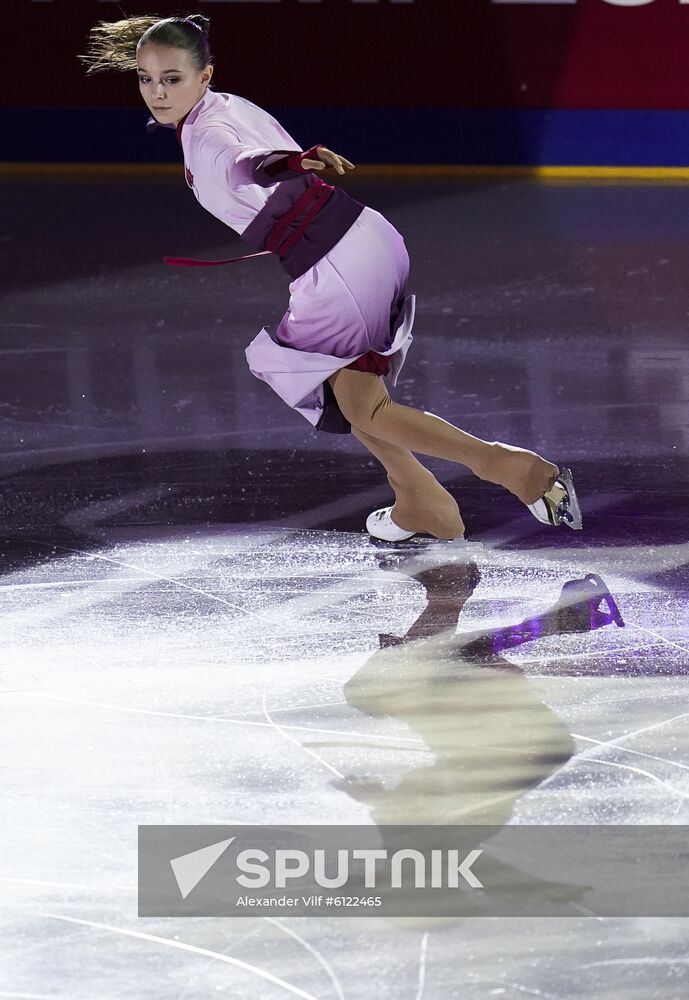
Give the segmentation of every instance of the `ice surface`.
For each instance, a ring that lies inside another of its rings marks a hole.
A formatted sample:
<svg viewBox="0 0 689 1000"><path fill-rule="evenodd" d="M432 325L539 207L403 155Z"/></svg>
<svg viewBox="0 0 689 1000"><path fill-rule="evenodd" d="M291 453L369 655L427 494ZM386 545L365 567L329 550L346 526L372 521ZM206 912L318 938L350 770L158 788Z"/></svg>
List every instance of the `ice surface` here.
<svg viewBox="0 0 689 1000"><path fill-rule="evenodd" d="M686 247L672 230L684 189L508 185L465 188L448 180L424 203L412 189L381 186L377 203L408 238L419 305L414 358L398 394L486 437L526 444L572 466L584 511L584 532L542 527L512 498L442 463L430 463L458 499L474 545L375 546L363 531L365 515L391 495L379 467L351 440L316 435L245 371L242 347L286 300L283 276L263 262L205 277L204 288L146 258L120 265L112 246L99 273L78 258L51 266L46 250L27 243L0 326L3 525L0 544L2 796L0 996L81 1000L317 997L321 1000L477 1000L531 996L551 1000L676 1000L687 995L686 924L679 920L547 920L145 919L136 917L137 824L371 823L676 824L689 823L688 640ZM589 616L588 605L561 600L562 587L599 573L617 602L626 627ZM133 196L145 206L149 182L112 189L108 208L125 249L135 243L137 213L121 214ZM49 225L51 187L26 184L10 192ZM650 198L656 207L657 233L634 227L633 199ZM220 249L192 213L199 247ZM81 237L99 246L99 222Z"/></svg>

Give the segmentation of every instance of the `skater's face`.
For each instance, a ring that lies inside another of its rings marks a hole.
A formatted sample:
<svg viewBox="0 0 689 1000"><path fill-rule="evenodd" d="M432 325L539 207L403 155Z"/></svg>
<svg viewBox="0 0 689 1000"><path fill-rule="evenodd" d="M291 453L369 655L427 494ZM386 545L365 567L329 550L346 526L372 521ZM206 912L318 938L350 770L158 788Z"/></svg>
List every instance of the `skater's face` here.
<svg viewBox="0 0 689 1000"><path fill-rule="evenodd" d="M154 118L163 124L177 124L204 94L212 75L213 67L210 63L201 72L196 69L188 52L180 48L156 45L151 43L139 48L137 55L137 70L141 94Z"/></svg>

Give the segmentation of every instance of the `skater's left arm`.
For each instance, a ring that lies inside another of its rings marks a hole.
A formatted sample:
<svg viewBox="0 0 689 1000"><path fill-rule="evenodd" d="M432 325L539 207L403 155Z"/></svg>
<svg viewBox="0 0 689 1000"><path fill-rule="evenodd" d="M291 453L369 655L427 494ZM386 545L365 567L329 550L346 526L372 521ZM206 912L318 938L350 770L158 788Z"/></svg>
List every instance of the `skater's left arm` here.
<svg viewBox="0 0 689 1000"><path fill-rule="evenodd" d="M341 174L345 174L345 169L355 169L354 164L318 143L305 152L296 152L285 155L286 151L275 152L268 155L260 165L263 172L269 176L272 180L287 179L291 173L303 174L313 170L322 171L332 166Z"/></svg>
<svg viewBox="0 0 689 1000"><path fill-rule="evenodd" d="M263 186L270 186L279 181L292 179L306 174L311 170L323 170L333 165L339 172L344 173L345 167L354 168L353 164L319 144L306 151L257 149L243 144L234 130L226 126L214 126L207 129L206 133L200 137L197 154L213 174L221 174L231 187L254 183Z"/></svg>

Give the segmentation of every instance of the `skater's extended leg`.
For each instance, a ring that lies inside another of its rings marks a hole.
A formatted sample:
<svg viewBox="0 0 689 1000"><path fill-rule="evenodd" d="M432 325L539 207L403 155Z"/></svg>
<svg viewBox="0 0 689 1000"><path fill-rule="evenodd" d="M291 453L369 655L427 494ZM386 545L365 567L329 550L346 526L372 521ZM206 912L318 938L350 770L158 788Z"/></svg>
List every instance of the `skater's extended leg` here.
<svg viewBox="0 0 689 1000"><path fill-rule="evenodd" d="M395 503L391 513L393 522L405 530L417 532L426 532L443 539L461 538L464 534L464 525L455 499L409 451L399 446L383 441L352 426L352 433L381 463L386 470L389 483L395 494Z"/></svg>
<svg viewBox="0 0 689 1000"><path fill-rule="evenodd" d="M329 380L341 411L354 429L403 449L464 464L481 479L504 486L526 504L532 503L553 486L558 474L558 467L530 451L495 442L487 442L461 430L440 417L394 402L389 396L382 377L351 369L339 369Z"/></svg>

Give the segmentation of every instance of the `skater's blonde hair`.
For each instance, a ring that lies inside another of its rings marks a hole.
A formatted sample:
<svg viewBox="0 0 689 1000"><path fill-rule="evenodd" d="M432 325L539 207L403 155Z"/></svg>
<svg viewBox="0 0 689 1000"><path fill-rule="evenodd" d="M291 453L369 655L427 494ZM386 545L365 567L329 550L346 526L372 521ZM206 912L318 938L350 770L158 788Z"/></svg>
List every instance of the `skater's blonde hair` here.
<svg viewBox="0 0 689 1000"><path fill-rule="evenodd" d="M76 57L87 67L87 75L107 71L123 72L137 69L137 48L148 43L182 49L188 52L196 69L202 71L212 60L208 39L210 19L201 14L161 18L156 15L133 16L113 22L99 21L89 31L87 52Z"/></svg>

